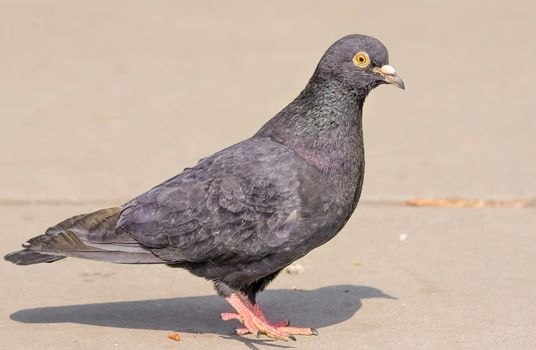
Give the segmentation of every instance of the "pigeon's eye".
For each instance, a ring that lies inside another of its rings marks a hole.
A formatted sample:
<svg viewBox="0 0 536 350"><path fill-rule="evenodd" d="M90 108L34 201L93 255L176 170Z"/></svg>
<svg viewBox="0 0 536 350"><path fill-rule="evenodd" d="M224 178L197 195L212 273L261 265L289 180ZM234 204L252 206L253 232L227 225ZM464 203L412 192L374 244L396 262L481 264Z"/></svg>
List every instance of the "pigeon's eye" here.
<svg viewBox="0 0 536 350"><path fill-rule="evenodd" d="M353 59L353 63L357 66L361 68L367 67L370 63L370 60L368 54L365 52L360 52L356 54Z"/></svg>

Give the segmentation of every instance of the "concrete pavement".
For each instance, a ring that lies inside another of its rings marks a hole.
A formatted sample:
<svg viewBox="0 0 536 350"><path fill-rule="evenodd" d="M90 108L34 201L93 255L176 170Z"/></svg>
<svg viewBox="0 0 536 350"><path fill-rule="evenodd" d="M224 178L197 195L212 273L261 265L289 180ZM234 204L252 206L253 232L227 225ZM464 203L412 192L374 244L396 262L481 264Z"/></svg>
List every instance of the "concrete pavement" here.
<svg viewBox="0 0 536 350"><path fill-rule="evenodd" d="M237 323L221 321L218 316L221 311L230 311L230 307L215 295L210 284L183 271L157 266L125 266L70 259L52 264L23 267L2 264L3 296L1 337L5 349L145 349L149 348L230 349L288 347L301 349L368 348L393 349L532 349L536 343L534 330L536 294L534 241L535 209L441 209L364 206L338 237L300 260L305 271L297 276L283 273L259 299L272 319L288 318L296 325L303 324L316 327L321 334L317 337L300 337L296 343L285 344L249 337L243 339L226 335ZM14 247L31 232L37 232L42 222L94 209L86 206L5 206L2 211L1 230L10 234L4 246ZM180 331L182 338L180 344L166 338L171 331Z"/></svg>

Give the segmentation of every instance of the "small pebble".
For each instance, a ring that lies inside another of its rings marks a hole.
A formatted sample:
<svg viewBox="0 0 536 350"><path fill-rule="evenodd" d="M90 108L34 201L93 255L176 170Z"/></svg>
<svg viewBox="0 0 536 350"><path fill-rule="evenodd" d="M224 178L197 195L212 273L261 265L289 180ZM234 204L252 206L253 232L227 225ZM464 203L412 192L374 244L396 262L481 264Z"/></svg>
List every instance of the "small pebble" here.
<svg viewBox="0 0 536 350"><path fill-rule="evenodd" d="M399 239L401 241L403 241L407 239L407 234L403 233L405 234L400 234Z"/></svg>
<svg viewBox="0 0 536 350"><path fill-rule="evenodd" d="M300 264L292 264L287 267L286 267L285 271L289 274L302 274L304 271L304 267Z"/></svg>

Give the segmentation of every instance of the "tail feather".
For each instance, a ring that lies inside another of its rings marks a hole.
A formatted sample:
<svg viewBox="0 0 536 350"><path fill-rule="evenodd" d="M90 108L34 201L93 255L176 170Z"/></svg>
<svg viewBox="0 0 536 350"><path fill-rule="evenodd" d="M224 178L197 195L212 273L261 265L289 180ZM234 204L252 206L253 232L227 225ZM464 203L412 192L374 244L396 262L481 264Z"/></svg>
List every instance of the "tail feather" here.
<svg viewBox="0 0 536 350"><path fill-rule="evenodd" d="M118 263L137 264L166 263L157 257L149 250L144 248L125 231L117 227L117 222L121 213L121 207L98 210L94 213L79 215L68 219L48 229L44 234L31 239L23 245L23 250L6 255L4 259L19 265L27 265L44 262L52 262L67 257L74 257Z"/></svg>
<svg viewBox="0 0 536 350"><path fill-rule="evenodd" d="M13 263L19 265L30 265L40 263L49 263L65 258L62 256L57 256L44 254L24 249L19 251L15 252L9 254L4 257L5 260Z"/></svg>

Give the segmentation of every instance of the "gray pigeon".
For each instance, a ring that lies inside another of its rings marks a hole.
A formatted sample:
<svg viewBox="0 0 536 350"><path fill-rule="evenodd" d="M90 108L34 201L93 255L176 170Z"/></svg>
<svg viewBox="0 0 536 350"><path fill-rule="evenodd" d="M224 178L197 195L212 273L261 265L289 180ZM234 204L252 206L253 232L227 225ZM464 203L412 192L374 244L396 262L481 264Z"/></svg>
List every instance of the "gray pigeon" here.
<svg viewBox="0 0 536 350"><path fill-rule="evenodd" d="M268 322L256 301L256 297L281 270L313 249L327 242L341 230L355 209L360 196L364 173L364 154L362 130L362 109L367 94L378 85L388 83L404 89L404 83L388 63L388 52L382 43L374 38L362 35L349 35L335 42L325 53L304 90L288 105L251 137L201 160L197 164L119 207L105 209L67 219L25 243L22 250L6 255L5 259L19 265L52 262L69 256L125 264L165 264L186 269L195 275L212 281L218 293L225 298L237 312L220 314L222 319L240 321L244 326L235 330L237 334L264 334L272 338L283 340L295 339L293 335L312 335L318 332L312 328L290 327L288 321Z"/></svg>

